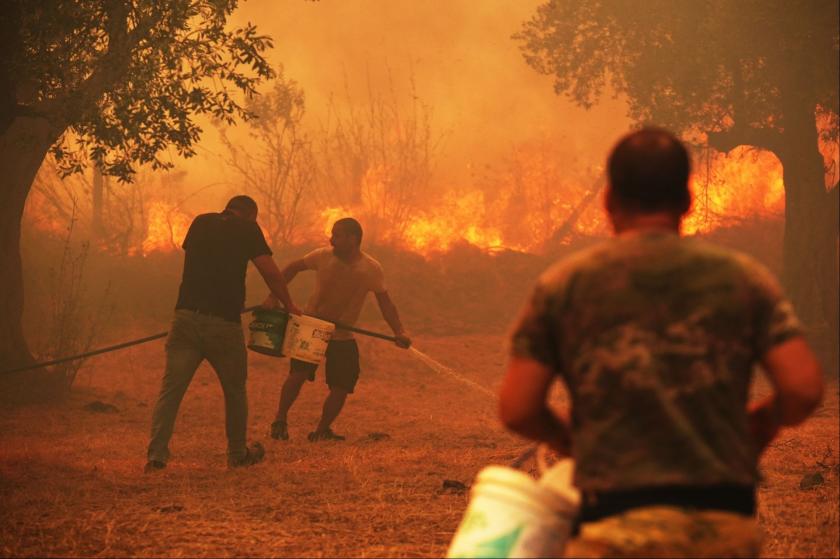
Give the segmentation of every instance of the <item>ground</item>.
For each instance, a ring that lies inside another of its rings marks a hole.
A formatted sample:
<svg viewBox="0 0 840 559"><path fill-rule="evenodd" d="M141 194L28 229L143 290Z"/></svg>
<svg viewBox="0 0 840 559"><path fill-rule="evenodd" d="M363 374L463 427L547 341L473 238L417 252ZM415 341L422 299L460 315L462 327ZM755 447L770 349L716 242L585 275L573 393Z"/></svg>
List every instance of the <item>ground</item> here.
<svg viewBox="0 0 840 559"><path fill-rule="evenodd" d="M163 350L161 341L92 359L82 370L70 398L61 403L7 407L0 412L0 553L5 556L393 556L398 557L443 556L466 506L469 494L460 488L443 488L447 479L469 485L479 469L490 463L507 464L531 445L506 433L495 419L495 401L475 387L433 369L387 342L361 339L364 375L334 429L348 437L346 443L307 443L306 436L316 423L326 389L320 377L306 386L290 417L290 442L272 441L267 435L288 361L251 353L248 389L251 407L250 437L266 444L266 461L252 468L226 469L222 393L210 367L201 366L182 406L172 446L173 456L167 469L155 475L142 474L150 417L162 372ZM765 533L765 557L838 557L838 383L830 381L824 405L803 427L783 432L761 461L765 478L759 490L759 521ZM497 334L415 338L415 346L467 379L492 390L497 389L504 362L503 337Z"/></svg>

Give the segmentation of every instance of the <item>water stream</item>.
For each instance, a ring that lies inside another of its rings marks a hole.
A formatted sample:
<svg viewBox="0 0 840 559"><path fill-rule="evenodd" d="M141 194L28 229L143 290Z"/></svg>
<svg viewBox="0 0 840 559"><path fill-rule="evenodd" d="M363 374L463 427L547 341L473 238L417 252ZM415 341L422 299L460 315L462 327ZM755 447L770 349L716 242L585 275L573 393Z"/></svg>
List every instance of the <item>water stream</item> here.
<svg viewBox="0 0 840 559"><path fill-rule="evenodd" d="M445 366L426 354L413 347L408 348L416 357L430 368L439 373L447 375L457 380L462 383L466 384L495 400L497 396L495 392L469 379L462 376L450 368Z"/></svg>

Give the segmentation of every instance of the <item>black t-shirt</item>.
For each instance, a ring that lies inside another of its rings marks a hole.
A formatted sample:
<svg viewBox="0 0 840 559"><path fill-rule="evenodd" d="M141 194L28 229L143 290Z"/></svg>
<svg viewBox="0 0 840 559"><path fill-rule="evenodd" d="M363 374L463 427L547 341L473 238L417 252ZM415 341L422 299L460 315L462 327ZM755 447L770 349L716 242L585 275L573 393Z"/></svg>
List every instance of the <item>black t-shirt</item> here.
<svg viewBox="0 0 840 559"><path fill-rule="evenodd" d="M182 246L185 251L184 269L176 309L198 310L238 323L245 299L245 278L248 261L258 256L272 254L259 227L255 222L243 219L231 213L224 212L199 215L192 222Z"/></svg>

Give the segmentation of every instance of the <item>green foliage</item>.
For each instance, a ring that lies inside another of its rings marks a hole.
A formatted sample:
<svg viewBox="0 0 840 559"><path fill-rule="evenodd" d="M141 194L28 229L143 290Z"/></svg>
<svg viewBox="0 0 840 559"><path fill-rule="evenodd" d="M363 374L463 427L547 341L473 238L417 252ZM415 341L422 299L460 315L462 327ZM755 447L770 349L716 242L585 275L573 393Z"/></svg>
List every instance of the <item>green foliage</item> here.
<svg viewBox="0 0 840 559"><path fill-rule="evenodd" d="M538 7L536 14L514 37L519 42L526 61L540 73L555 76L555 91L588 108L595 104L608 84L616 94L627 95L630 116L640 122L653 121L676 130L720 131L732 126L777 129L783 119L784 96L796 90L806 92L811 103L837 112L838 94L838 3L834 0L708 0L652 0L642 4L620 0L552 0Z"/></svg>
<svg viewBox="0 0 840 559"><path fill-rule="evenodd" d="M80 171L88 159L100 163L104 173L126 181L131 179L138 164L148 164L155 168L173 167L163 156L170 149L185 157L190 157L201 132L194 115L205 114L229 123L252 116L238 96L251 97L258 83L274 75L262 53L273 45L270 37L259 35L254 25L230 29L226 21L237 5L237 0L27 0L18 0L14 16L19 19L16 39L7 64L18 85L17 109L20 113L46 116L60 137L51 150L65 175Z"/></svg>

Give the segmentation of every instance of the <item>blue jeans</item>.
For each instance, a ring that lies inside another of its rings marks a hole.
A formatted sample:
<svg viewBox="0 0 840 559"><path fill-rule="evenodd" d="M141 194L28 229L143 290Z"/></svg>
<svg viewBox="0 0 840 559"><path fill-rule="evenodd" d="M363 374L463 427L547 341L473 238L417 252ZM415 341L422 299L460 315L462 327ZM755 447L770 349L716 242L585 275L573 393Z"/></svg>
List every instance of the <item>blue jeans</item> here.
<svg viewBox="0 0 840 559"><path fill-rule="evenodd" d="M148 459L166 463L169 457L169 442L172 436L178 409L197 368L204 359L208 360L219 378L224 394L228 448L228 457L241 458L246 455L247 405L246 385L247 373L247 354L241 325L214 316L186 310L177 310L166 343L166 365L161 388L152 418L151 438L148 449Z"/></svg>

